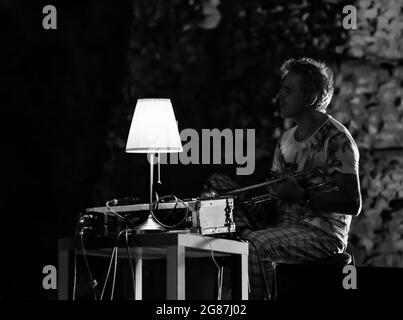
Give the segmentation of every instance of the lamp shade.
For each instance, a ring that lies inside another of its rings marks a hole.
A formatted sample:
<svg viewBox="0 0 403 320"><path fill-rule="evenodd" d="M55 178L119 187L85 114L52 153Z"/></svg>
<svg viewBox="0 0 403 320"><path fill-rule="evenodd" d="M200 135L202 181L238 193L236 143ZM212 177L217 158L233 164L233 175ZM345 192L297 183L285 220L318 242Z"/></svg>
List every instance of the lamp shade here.
<svg viewBox="0 0 403 320"><path fill-rule="evenodd" d="M170 99L138 99L131 124L126 146L126 152L133 153L161 153L182 152L183 150L173 109Z"/></svg>

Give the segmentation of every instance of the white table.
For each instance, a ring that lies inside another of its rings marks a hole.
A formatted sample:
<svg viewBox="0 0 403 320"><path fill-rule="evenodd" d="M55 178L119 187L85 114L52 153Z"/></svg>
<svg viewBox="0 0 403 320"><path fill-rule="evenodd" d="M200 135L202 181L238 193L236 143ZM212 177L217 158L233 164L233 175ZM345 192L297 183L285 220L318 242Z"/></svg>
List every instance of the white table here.
<svg viewBox="0 0 403 320"><path fill-rule="evenodd" d="M136 285L135 296L136 300L142 300L142 260L149 259L167 258L167 300L185 300L185 257L207 257L211 256L211 247L216 256L231 255L232 259L232 275L233 273L232 293L233 299L240 300L248 300L248 250L249 246L247 243L226 239L206 236L190 233L162 233L153 233L131 236L133 238L130 242L131 257L136 259L135 276ZM59 255L58 270L58 296L59 300L65 300L69 299L69 276L71 272L69 270L69 259L70 253L74 251L76 241L72 238L63 238L59 240L58 250ZM100 243L85 250L88 255L109 257L113 246L112 241L106 242L100 241ZM78 253L81 253L80 246L77 242L77 247ZM121 250L123 258L126 250Z"/></svg>

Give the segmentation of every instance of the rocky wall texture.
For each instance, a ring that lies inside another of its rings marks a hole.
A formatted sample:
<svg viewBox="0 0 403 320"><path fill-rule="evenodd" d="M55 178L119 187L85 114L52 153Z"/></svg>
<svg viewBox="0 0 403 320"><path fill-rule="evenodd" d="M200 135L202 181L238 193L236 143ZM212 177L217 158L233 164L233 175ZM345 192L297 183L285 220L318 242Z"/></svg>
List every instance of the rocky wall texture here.
<svg viewBox="0 0 403 320"><path fill-rule="evenodd" d="M347 127L355 138L361 152L360 175L363 204L361 215L353 220L351 231L350 248L356 256L357 263L361 265L399 267L403 267L403 221L402 217L403 199L403 42L403 0L386 0L380 1L360 0L355 3L357 10L357 29L349 31L348 38L345 44L338 49L349 57L339 64L335 81L336 89L331 113Z"/></svg>

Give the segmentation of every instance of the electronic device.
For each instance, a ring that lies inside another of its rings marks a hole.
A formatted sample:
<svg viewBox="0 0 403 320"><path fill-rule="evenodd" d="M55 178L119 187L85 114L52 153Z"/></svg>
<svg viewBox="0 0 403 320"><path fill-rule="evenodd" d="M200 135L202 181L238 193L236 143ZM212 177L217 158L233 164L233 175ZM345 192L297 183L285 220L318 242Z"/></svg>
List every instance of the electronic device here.
<svg viewBox="0 0 403 320"><path fill-rule="evenodd" d="M154 202L153 209L153 213L157 221L168 227L168 231L177 230L182 230L205 235L235 232L236 228L233 219L233 213L234 201L233 197L223 197L212 199L205 199L195 198L182 201L166 201ZM115 205L100 207L87 208L80 218L81 225L88 225L96 236L110 236L117 235L126 225L130 228L134 228L142 223L146 220L149 213L149 203L139 203L130 205Z"/></svg>
<svg viewBox="0 0 403 320"><path fill-rule="evenodd" d="M195 200L195 204L196 210L192 211L192 223L191 232L198 233L204 235L210 234L229 233L237 231L233 218L233 213L234 201L233 197L223 197L223 198Z"/></svg>

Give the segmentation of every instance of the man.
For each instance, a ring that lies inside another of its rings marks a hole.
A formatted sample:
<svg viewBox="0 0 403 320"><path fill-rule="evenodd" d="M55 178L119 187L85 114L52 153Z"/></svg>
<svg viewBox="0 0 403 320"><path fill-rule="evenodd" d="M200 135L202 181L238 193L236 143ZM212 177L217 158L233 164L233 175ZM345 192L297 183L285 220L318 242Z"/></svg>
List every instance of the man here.
<svg viewBox="0 0 403 320"><path fill-rule="evenodd" d="M324 258L346 250L351 217L359 214L361 209L361 198L358 171L359 154L356 144L347 129L335 119L325 113L333 94L333 76L331 70L324 64L309 58L303 58L298 60L292 59L285 62L281 67L282 81L278 97L281 117L293 119L296 125L282 134L277 143L271 170L280 173L301 171L322 167L336 160L341 162L340 166L329 169L326 188L310 191L307 185L303 185L291 175L283 175L283 182L276 187L278 199L275 225L257 230L245 228L242 236L254 243L263 261L269 286L272 278L271 261L295 263ZM250 246L249 275L252 299L263 299L268 296L255 247ZM210 184L214 188L217 180L216 176Z"/></svg>

